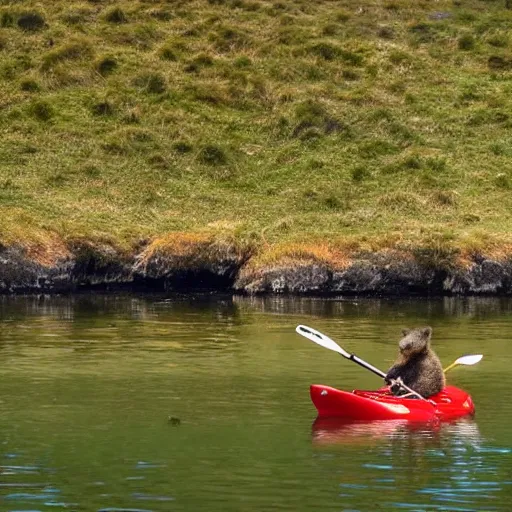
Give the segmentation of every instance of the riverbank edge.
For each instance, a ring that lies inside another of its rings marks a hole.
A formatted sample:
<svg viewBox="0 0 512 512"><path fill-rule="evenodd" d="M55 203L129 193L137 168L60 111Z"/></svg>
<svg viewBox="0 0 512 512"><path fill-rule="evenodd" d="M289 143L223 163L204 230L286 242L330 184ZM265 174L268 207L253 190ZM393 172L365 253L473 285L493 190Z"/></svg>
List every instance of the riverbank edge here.
<svg viewBox="0 0 512 512"><path fill-rule="evenodd" d="M302 254L295 258L287 256L267 262L249 249L244 250L231 244L219 244L206 239L195 243L165 244L149 244L132 251L122 250L111 245L85 242L73 245L53 258L43 258L21 246L0 247L0 294L30 293L64 293L87 290L126 290L155 292L168 291L192 291L205 290L255 295L262 294L280 294L325 296L332 295L402 296L453 295L512 295L512 257L497 259L474 254L471 259L462 261L419 257L412 252L389 250L353 254L341 262L318 258L313 254Z"/></svg>

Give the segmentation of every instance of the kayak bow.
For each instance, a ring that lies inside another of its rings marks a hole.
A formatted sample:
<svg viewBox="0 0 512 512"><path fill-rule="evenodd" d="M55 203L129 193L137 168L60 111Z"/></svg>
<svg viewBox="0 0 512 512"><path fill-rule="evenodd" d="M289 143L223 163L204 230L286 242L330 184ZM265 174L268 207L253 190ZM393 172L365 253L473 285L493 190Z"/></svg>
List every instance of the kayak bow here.
<svg viewBox="0 0 512 512"><path fill-rule="evenodd" d="M356 390L349 392L322 385L311 385L310 390L311 398L318 412L318 418L334 417L365 421L399 419L410 421L428 421L436 418L440 420L448 420L468 415L473 414L475 409L470 395L460 389L453 386L447 386L439 393L430 397L429 401L393 396L386 387L375 391Z"/></svg>

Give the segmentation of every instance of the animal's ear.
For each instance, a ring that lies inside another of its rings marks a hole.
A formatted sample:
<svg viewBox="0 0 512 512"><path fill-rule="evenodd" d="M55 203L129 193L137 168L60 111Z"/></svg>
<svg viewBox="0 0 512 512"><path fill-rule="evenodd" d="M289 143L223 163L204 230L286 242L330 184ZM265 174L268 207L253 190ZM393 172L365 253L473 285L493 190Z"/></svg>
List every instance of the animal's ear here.
<svg viewBox="0 0 512 512"><path fill-rule="evenodd" d="M410 329L402 329L402 333L404 337L408 335L411 331Z"/></svg>
<svg viewBox="0 0 512 512"><path fill-rule="evenodd" d="M429 338L429 340L432 334L432 328L429 326L424 328L423 327L422 332L423 336Z"/></svg>

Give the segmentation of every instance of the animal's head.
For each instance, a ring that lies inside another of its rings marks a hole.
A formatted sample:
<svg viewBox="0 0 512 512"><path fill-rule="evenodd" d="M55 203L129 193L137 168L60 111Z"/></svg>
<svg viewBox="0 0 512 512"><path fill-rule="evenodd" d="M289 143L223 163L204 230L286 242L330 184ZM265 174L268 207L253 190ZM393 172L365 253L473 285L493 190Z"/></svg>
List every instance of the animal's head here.
<svg viewBox="0 0 512 512"><path fill-rule="evenodd" d="M432 327L422 327L424 328L408 329L404 329L402 332L404 337L400 340L399 345L400 351L403 356L408 357L415 353L419 353L428 349L432 333Z"/></svg>

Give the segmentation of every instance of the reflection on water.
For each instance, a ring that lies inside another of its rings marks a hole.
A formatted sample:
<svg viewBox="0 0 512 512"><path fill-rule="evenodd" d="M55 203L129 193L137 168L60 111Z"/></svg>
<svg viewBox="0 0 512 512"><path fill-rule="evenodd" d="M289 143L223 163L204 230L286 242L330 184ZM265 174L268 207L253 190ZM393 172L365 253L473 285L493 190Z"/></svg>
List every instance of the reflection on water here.
<svg viewBox="0 0 512 512"><path fill-rule="evenodd" d="M2 363L2 395L0 399L0 511L88 510L95 511L232 511L290 510L365 511L376 510L439 511L509 510L512 497L511 406L509 399L512 325L512 301L503 299L376 300L370 299L249 298L222 296L130 296L80 295L65 297L0 297L0 356ZM402 422L349 423L338 420L314 420L315 410L309 399L309 384L321 383L345 389L372 389L382 384L374 375L305 340L293 331L298 322L316 327L376 366L386 370L395 357L401 327L430 324L434 329L433 343L444 364L466 353L484 353L484 360L473 368L457 368L448 374L450 382L471 392L476 405L476 418L438 424L410 424Z"/></svg>

